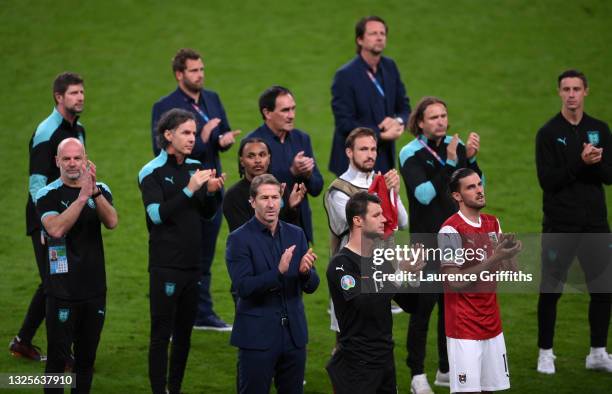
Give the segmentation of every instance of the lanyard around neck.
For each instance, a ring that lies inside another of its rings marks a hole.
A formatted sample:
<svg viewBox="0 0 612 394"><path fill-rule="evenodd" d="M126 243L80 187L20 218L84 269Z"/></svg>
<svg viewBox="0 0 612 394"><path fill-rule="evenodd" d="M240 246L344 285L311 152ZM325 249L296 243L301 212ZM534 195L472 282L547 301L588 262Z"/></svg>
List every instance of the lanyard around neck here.
<svg viewBox="0 0 612 394"><path fill-rule="evenodd" d="M433 157L439 161L442 166L446 165L445 164L445 162L438 154L438 153L434 151L431 147L429 147L427 143L422 140L423 139L418 138L418 140L424 148L426 148Z"/></svg>
<svg viewBox="0 0 612 394"><path fill-rule="evenodd" d="M202 118L206 124L209 120L209 117L203 112L201 108L194 103L191 103L192 106Z"/></svg>
<svg viewBox="0 0 612 394"><path fill-rule="evenodd" d="M371 71L367 70L367 74L370 79L375 86L381 96L384 98L385 96L384 90L379 82L372 73Z"/></svg>

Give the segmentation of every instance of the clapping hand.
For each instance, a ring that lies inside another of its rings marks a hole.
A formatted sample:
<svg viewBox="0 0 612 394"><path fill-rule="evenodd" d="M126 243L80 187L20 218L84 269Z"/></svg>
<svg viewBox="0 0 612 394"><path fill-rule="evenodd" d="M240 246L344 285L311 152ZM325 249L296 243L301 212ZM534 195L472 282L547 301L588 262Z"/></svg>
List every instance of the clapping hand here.
<svg viewBox="0 0 612 394"><path fill-rule="evenodd" d="M302 258L300 262L299 270L300 274L306 274L311 270L314 265L315 260L317 259L317 255L313 252L312 248L309 248L305 255Z"/></svg>

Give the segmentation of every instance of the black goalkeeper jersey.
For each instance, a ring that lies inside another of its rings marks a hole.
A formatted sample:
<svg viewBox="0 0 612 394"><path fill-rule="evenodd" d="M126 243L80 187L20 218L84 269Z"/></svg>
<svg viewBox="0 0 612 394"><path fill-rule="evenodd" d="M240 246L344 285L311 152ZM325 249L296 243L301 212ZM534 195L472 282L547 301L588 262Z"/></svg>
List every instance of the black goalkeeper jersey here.
<svg viewBox="0 0 612 394"><path fill-rule="evenodd" d="M378 288L373 279L373 268L371 262L372 258L362 261L362 257L345 247L333 257L328 266L326 275L329 289L340 330L338 341L340 350L344 356L357 361L363 361L373 365L383 365L393 361L393 346L392 331L393 321L391 311L391 301L395 295L396 288L388 282L384 285L391 287L384 290ZM385 265L380 272L393 273L392 267ZM362 267L366 267L371 272L362 272Z"/></svg>

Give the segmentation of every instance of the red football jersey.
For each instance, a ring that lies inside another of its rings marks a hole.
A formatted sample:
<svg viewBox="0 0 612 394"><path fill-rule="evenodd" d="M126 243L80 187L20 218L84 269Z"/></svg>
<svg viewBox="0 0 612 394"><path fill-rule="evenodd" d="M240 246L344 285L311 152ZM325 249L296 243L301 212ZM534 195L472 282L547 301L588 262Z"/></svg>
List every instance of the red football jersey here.
<svg viewBox="0 0 612 394"><path fill-rule="evenodd" d="M474 292L456 292L445 283L445 328L446 336L451 338L481 340L493 338L502 332L501 319L495 291L496 287L496 282L485 282L479 280L473 285ZM484 250L485 259L493 253L501 232L498 220L494 215L480 214L480 223L471 222L458 211L445 221L441 228L440 233L458 233L465 254L465 249ZM459 264L454 261L445 261L441 264L453 264L464 268L481 262L473 255L471 259L465 258L464 264Z"/></svg>
<svg viewBox="0 0 612 394"><path fill-rule="evenodd" d="M397 199L397 195L394 190L393 193L394 199L392 200L388 189L385 182L384 176L380 176L376 175L374 178L372 183L368 190L369 193L374 193L380 198L384 216L386 220L384 224L384 239L386 239L393 234L398 227L398 209L396 203Z"/></svg>

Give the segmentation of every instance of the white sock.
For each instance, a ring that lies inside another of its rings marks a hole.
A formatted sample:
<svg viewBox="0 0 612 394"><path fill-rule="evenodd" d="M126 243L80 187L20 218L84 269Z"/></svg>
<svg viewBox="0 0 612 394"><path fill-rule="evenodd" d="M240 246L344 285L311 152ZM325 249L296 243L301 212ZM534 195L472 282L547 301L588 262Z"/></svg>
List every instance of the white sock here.
<svg viewBox="0 0 612 394"><path fill-rule="evenodd" d="M591 347L590 350L590 354L596 356L594 355L602 354L606 354L606 348L604 347Z"/></svg>
<svg viewBox="0 0 612 394"><path fill-rule="evenodd" d="M540 348L539 351L539 356L553 356L553 350L552 348L548 349L544 349Z"/></svg>

